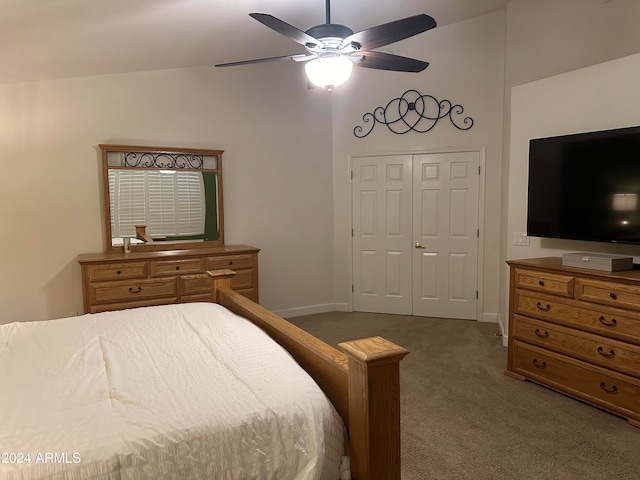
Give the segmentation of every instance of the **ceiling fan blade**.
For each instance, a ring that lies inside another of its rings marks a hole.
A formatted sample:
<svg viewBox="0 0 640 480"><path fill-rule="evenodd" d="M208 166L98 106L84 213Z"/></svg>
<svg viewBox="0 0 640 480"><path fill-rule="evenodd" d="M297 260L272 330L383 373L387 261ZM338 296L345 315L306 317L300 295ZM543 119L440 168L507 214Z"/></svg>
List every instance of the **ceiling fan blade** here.
<svg viewBox="0 0 640 480"><path fill-rule="evenodd" d="M323 45L315 38L305 32L300 30L293 26L269 14L257 13L250 13L249 15L266 26L291 39L300 44L305 45L309 44L321 46Z"/></svg>
<svg viewBox="0 0 640 480"><path fill-rule="evenodd" d="M354 42L358 44L362 50L370 50L402 40L436 27L436 21L428 15L422 14L413 16L383 24L363 30L347 37L341 42L341 48Z"/></svg>
<svg viewBox="0 0 640 480"><path fill-rule="evenodd" d="M289 59L296 61L301 61L310 60L317 57L314 55L297 54L299 55L293 55L270 57L250 60L240 61L218 64L215 65L215 67L222 67L242 65L275 61Z"/></svg>
<svg viewBox="0 0 640 480"><path fill-rule="evenodd" d="M355 64L362 67L384 70L406 72L420 72L427 68L430 63L419 60L387 53L379 52L366 52L358 51L351 57L356 59L361 56L364 58Z"/></svg>

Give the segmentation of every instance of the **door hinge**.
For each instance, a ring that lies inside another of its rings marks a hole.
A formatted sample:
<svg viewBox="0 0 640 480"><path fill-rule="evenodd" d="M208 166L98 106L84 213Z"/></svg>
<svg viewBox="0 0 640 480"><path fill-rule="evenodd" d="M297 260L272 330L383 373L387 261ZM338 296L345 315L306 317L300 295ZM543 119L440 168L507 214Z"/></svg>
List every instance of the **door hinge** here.
<svg viewBox="0 0 640 480"><path fill-rule="evenodd" d="M354 230L352 227L351 232L351 236L354 237Z"/></svg>
<svg viewBox="0 0 640 480"><path fill-rule="evenodd" d="M352 285L352 293L355 292L355 288L353 284Z"/></svg>
<svg viewBox="0 0 640 480"><path fill-rule="evenodd" d="M479 293L480 292L476 291L476 299L479 299Z"/></svg>
<svg viewBox="0 0 640 480"><path fill-rule="evenodd" d="M480 176L481 172L481 166L479 166L478 169L478 173Z"/></svg>
<svg viewBox="0 0 640 480"><path fill-rule="evenodd" d="M477 229L477 238L479 238L479 229Z"/></svg>
<svg viewBox="0 0 640 480"><path fill-rule="evenodd" d="M351 171L350 173L350 177L353 181L354 176L353 171Z"/></svg>

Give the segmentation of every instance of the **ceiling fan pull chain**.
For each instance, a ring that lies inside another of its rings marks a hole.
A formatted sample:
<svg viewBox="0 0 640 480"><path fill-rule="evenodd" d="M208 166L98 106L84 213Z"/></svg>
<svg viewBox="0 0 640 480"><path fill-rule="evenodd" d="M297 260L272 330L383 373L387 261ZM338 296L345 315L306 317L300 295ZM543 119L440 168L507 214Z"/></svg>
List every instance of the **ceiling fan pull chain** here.
<svg viewBox="0 0 640 480"><path fill-rule="evenodd" d="M330 0L326 0L326 24L330 24L331 22L330 17L331 19L330 10Z"/></svg>

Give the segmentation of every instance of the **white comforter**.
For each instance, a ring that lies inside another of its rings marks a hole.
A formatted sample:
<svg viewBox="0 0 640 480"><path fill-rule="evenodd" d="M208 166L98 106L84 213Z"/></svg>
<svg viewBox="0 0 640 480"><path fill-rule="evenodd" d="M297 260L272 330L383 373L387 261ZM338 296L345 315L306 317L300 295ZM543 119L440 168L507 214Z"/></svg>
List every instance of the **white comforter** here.
<svg viewBox="0 0 640 480"><path fill-rule="evenodd" d="M0 479L8 479L205 479L338 479L339 460L344 451L344 424L315 382L283 350L258 328L218 305L202 303L153 307L81 316L44 322L16 323L0 326Z"/></svg>

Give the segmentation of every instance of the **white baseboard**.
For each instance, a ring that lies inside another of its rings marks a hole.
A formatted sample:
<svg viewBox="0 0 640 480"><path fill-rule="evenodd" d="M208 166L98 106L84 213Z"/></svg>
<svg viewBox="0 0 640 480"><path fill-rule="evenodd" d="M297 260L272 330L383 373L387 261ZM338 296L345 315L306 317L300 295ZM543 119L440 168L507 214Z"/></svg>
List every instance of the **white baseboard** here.
<svg viewBox="0 0 640 480"><path fill-rule="evenodd" d="M498 314L496 313L483 313L481 318L477 321L483 322L490 323L499 323L498 320Z"/></svg>
<svg viewBox="0 0 640 480"><path fill-rule="evenodd" d="M349 312L353 311L350 305L346 303L327 303L329 304L311 305L312 306L298 307L281 310L273 310L274 313L283 318L293 318L301 316L338 311L343 312ZM507 347L508 343L508 337L504 334L504 330L498 314L496 313L483 313L481 318L477 321L489 323L497 323L501 334L503 346Z"/></svg>
<svg viewBox="0 0 640 480"><path fill-rule="evenodd" d="M502 343L504 347L508 347L508 336L509 335L505 334L505 330L503 326L503 324L500 320L500 316L499 315L497 316L499 329L502 336Z"/></svg>
<svg viewBox="0 0 640 480"><path fill-rule="evenodd" d="M345 303L336 303L335 306L336 311L345 312L352 312L353 310L351 306L349 304Z"/></svg>
<svg viewBox="0 0 640 480"><path fill-rule="evenodd" d="M283 318L292 318L307 315L337 311L343 311L339 309L340 304L329 303L329 304L314 305L302 307L298 307L282 310L275 310L272 312Z"/></svg>
<svg viewBox="0 0 640 480"><path fill-rule="evenodd" d="M499 314L495 313L484 313L482 317L479 321L482 322L492 323L496 323L498 326L502 340L503 347L508 347L508 338L505 334L503 326L501 322L500 323L500 318Z"/></svg>

